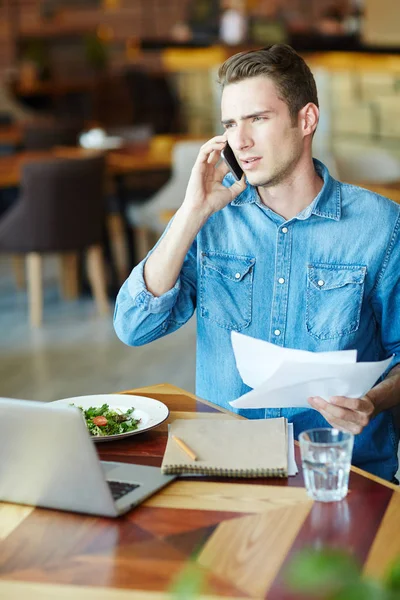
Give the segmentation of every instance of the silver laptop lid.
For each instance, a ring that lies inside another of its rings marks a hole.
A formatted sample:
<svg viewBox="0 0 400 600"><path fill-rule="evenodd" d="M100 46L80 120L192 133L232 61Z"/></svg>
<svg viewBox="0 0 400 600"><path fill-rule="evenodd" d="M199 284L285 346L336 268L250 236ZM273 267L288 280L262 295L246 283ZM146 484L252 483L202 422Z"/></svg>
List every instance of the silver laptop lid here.
<svg viewBox="0 0 400 600"><path fill-rule="evenodd" d="M117 510L96 452L79 409L72 407L32 401L0 398L0 500L37 506L108 516L117 516Z"/></svg>

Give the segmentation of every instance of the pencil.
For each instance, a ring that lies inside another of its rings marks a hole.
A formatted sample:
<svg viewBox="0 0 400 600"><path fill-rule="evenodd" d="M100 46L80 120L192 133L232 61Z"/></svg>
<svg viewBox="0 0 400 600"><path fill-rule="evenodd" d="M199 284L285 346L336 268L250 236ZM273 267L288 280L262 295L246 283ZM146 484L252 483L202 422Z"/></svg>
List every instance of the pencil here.
<svg viewBox="0 0 400 600"><path fill-rule="evenodd" d="M185 442L184 442L179 438L173 435L172 434L172 438L177 444L192 460L196 461L197 457L195 453L187 446Z"/></svg>

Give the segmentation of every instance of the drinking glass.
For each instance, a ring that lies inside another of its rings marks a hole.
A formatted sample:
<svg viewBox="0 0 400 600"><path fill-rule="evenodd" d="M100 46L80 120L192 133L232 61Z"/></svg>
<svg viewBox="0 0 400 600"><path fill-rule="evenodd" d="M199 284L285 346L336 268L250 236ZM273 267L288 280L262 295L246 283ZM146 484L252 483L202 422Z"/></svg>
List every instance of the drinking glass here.
<svg viewBox="0 0 400 600"><path fill-rule="evenodd" d="M348 493L348 483L354 439L353 434L330 428L320 428L303 431L299 437L303 472L306 488L308 495L316 501L329 502L342 500Z"/></svg>

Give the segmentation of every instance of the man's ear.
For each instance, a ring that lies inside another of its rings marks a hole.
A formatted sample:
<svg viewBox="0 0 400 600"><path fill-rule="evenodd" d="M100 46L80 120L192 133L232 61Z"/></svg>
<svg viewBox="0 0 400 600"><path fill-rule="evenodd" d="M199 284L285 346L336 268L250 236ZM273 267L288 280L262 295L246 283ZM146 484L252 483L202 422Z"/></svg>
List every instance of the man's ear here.
<svg viewBox="0 0 400 600"><path fill-rule="evenodd" d="M319 116L319 109L315 104L310 102L301 109L299 113L299 124L301 128L304 135L312 135L316 129L318 124Z"/></svg>

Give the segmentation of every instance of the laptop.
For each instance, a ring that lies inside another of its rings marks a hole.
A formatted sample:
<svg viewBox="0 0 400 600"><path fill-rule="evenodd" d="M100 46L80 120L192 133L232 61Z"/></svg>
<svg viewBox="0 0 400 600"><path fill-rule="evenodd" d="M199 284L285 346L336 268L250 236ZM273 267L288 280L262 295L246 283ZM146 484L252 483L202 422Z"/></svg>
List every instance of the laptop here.
<svg viewBox="0 0 400 600"><path fill-rule="evenodd" d="M144 466L100 461L80 410L74 407L34 401L0 398L0 501L16 503L109 517L116 517L127 512L173 480L176 476L163 475L158 467Z"/></svg>

